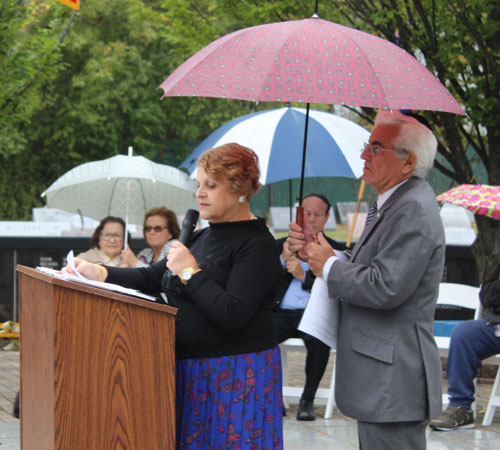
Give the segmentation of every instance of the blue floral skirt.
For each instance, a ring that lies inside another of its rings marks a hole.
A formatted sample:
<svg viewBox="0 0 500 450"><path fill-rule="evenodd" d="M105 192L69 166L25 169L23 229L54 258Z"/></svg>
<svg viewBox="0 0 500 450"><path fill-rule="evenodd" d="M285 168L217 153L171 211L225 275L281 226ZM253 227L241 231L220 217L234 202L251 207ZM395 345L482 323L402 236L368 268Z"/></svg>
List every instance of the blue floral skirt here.
<svg viewBox="0 0 500 450"><path fill-rule="evenodd" d="M282 413L282 384L281 359L279 346L265 351L229 356L199 359L176 360L176 430L177 448L184 450L202 449L207 450L281 450L283 446Z"/></svg>

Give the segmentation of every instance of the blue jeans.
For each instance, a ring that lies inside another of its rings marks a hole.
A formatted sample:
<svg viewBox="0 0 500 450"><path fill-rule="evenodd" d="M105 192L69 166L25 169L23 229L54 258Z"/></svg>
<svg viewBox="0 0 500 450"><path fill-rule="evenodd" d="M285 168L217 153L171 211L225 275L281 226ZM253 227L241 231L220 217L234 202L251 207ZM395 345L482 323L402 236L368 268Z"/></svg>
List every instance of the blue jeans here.
<svg viewBox="0 0 500 450"><path fill-rule="evenodd" d="M475 388L473 380L476 378L478 369L481 365L481 361L500 352L500 337L496 337L494 333L494 327L487 325L484 319L461 322L452 330L449 353L447 363L447 376L449 384L448 391L450 405L461 406L467 409L470 409L475 396Z"/></svg>

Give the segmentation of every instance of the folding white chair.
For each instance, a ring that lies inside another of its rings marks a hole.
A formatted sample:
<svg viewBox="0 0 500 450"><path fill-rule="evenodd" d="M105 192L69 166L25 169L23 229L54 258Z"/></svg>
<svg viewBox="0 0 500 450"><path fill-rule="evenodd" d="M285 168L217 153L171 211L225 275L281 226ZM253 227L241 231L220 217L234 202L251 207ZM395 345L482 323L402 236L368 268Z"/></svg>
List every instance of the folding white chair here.
<svg viewBox="0 0 500 450"><path fill-rule="evenodd" d="M483 426L487 426L491 425L495 413L495 409L500 406L500 366L499 366L492 389L490 395L489 401L486 409L482 424ZM496 355L497 358L500 358L500 355Z"/></svg>
<svg viewBox="0 0 500 450"><path fill-rule="evenodd" d="M302 339L298 338L290 338L280 344L282 363L282 375L283 387L282 391L284 404L288 407L288 399L293 398L300 399L303 391L303 386L295 386L289 385L288 366L288 351L302 351L306 352L306 348ZM335 405L334 393L335 383L335 362L334 364L329 388L318 388L314 400L315 404L326 404L324 418L327 419L331 418L333 413L333 408ZM331 349L331 353L335 354L335 349Z"/></svg>
<svg viewBox="0 0 500 450"><path fill-rule="evenodd" d="M473 313L473 318L476 319L479 317L480 306L479 297L479 287L453 283L440 283L437 305L448 305L451 307L457 307L470 309ZM440 336L434 336L435 340L439 350L440 356L447 357L450 343L450 337ZM442 397L443 407L445 407L448 403L448 395L444 393ZM476 415L476 401L471 405L475 417Z"/></svg>

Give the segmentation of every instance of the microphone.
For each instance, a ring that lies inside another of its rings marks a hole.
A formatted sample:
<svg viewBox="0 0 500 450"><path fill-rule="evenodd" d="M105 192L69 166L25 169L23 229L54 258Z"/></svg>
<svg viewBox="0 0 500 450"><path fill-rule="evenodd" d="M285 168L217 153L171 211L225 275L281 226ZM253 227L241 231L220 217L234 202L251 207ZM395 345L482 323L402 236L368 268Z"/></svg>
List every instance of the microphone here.
<svg viewBox="0 0 500 450"><path fill-rule="evenodd" d="M181 225L181 231L178 239L182 244L186 245L190 239L199 217L199 211L192 209L188 209ZM167 288L172 288L172 281L171 281L174 276L173 272L169 268L167 276L168 279L167 284Z"/></svg>
<svg viewBox="0 0 500 450"><path fill-rule="evenodd" d="M199 212L193 209L189 209L186 213L181 226L181 230L180 235L178 239L182 244L186 245L189 240L198 220L199 216Z"/></svg>

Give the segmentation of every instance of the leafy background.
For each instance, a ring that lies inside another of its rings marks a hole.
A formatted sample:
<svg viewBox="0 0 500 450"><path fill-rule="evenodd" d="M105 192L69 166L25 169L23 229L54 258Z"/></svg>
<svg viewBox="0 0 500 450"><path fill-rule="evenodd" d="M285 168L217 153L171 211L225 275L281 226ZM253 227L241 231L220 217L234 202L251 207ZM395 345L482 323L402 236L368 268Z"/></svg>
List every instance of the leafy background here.
<svg viewBox="0 0 500 450"><path fill-rule="evenodd" d="M215 39L231 31L258 24L310 17L314 10L315 0L107 0L81 0L81 9L77 12L54 0L3 0L0 5L0 205L0 220L31 220L31 208L45 204L39 195L59 176L76 165L126 152L128 146L133 146L136 153L159 162L177 166L201 140L216 128L234 117L257 110L284 106L279 104L257 104L233 100L198 98L167 98L160 101L161 93L156 87L188 57ZM320 0L318 13L322 18L366 31L396 42L426 65L465 107L468 117L461 117L445 113L423 112L440 140L433 185L438 189L460 183L500 184L500 165L499 88L500 4L495 0L370 0ZM481 278L500 260L500 226L497 220L477 218L479 235L473 248ZM374 110L316 105L314 107L345 115L365 126L370 126ZM337 181L330 180L331 196L340 190ZM267 191L268 201L261 204L267 207L274 197ZM356 182L346 192L356 192Z"/></svg>

